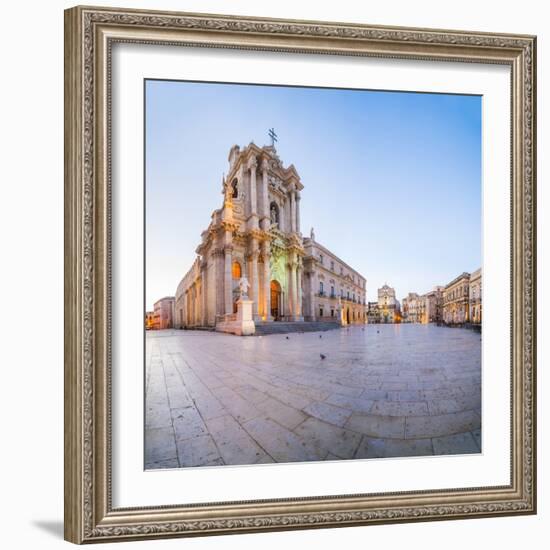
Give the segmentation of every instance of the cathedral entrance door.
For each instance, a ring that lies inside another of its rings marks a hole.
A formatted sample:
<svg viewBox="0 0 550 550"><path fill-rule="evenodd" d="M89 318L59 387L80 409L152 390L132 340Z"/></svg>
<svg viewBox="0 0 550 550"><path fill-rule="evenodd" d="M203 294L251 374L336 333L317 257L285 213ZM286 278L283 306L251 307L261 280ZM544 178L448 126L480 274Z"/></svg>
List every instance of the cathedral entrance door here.
<svg viewBox="0 0 550 550"><path fill-rule="evenodd" d="M270 284L271 298L271 315L274 320L279 320L281 313L280 309L281 287L278 282L273 280Z"/></svg>

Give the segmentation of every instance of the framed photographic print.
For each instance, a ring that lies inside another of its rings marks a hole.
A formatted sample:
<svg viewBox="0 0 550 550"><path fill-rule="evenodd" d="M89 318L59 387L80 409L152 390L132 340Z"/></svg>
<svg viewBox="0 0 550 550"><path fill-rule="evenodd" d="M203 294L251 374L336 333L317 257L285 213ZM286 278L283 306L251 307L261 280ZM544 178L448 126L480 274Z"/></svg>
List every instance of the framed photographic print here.
<svg viewBox="0 0 550 550"><path fill-rule="evenodd" d="M531 36L99 8L75 7L65 12L65 537L77 543L535 513L535 249L535 37Z"/></svg>

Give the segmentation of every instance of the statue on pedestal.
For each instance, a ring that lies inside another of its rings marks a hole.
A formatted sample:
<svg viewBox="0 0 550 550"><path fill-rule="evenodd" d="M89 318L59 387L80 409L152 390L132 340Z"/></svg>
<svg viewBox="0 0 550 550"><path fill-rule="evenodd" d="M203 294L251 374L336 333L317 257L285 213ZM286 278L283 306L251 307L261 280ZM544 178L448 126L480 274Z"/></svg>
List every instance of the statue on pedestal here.
<svg viewBox="0 0 550 550"><path fill-rule="evenodd" d="M248 280L244 275L243 277L241 277L239 281L239 285L240 299L248 299L248 290L250 287Z"/></svg>
<svg viewBox="0 0 550 550"><path fill-rule="evenodd" d="M279 221L279 215L277 205L274 203L271 204L270 213L270 221L272 226L278 227Z"/></svg>
<svg viewBox="0 0 550 550"><path fill-rule="evenodd" d="M224 202L227 204L232 204L233 200L234 188L232 184L228 181L226 180L225 175L222 179L222 193L224 196Z"/></svg>

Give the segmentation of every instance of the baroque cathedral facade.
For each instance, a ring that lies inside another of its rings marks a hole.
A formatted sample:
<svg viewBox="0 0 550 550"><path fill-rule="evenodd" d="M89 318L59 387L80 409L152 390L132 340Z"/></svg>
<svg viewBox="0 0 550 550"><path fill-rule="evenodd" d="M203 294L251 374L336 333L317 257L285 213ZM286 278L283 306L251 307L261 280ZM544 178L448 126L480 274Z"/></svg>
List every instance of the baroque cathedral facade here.
<svg viewBox="0 0 550 550"><path fill-rule="evenodd" d="M222 182L223 206L212 213L209 225L202 234L195 261L178 285L175 297L174 311L176 328L213 327L235 316L240 295L239 283L244 276L249 282L248 296L252 302L252 313L255 323L321 321L345 324L362 323L366 322L366 279L315 241L313 229L308 239L302 238L300 222L300 204L303 185L294 166L285 167L278 156L274 146L259 147L252 143L242 149L234 144L229 153L229 170Z"/></svg>

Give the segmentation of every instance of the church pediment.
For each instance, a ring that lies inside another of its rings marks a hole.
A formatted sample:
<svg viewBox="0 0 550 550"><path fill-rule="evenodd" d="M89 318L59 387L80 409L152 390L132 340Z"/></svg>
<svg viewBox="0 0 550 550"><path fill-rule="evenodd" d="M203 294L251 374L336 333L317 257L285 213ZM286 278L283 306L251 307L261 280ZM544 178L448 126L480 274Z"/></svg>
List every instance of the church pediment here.
<svg viewBox="0 0 550 550"><path fill-rule="evenodd" d="M303 189L303 185L301 184L300 177L296 169L292 163L289 167L284 170L286 178L289 182L293 182L298 190L302 190Z"/></svg>

